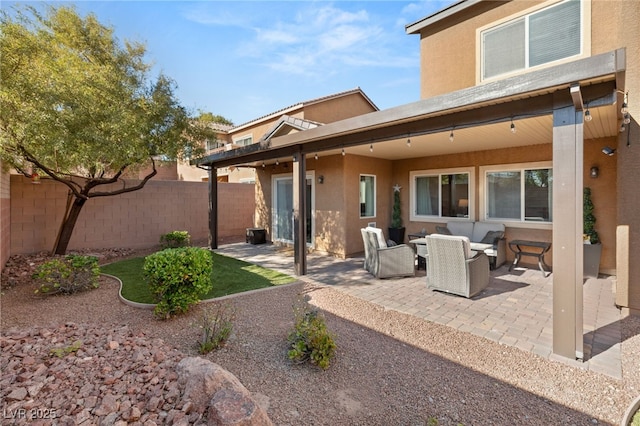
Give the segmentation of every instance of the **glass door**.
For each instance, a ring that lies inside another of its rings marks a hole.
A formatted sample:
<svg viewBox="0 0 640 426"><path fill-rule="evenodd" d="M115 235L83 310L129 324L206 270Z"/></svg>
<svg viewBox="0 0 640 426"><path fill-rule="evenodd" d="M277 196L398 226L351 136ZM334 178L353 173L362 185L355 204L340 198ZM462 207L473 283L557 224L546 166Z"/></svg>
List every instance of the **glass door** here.
<svg viewBox="0 0 640 426"><path fill-rule="evenodd" d="M291 175L274 176L272 186L274 190L273 195L273 230L274 240L289 243L293 243L293 179ZM306 214L307 218L306 231L306 241L307 245L312 245L312 240L314 225L314 197L313 176L307 175L306 182Z"/></svg>

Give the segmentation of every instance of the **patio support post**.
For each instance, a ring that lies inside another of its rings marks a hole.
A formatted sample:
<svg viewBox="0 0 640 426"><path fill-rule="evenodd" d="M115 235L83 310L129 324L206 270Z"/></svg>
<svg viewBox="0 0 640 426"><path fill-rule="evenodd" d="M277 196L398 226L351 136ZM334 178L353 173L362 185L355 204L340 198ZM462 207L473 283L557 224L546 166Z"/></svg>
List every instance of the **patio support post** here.
<svg viewBox="0 0 640 426"><path fill-rule="evenodd" d="M574 105L566 106L566 102L562 107L554 108L553 119L553 233L552 241L553 253L553 353L572 359L583 359L583 295L582 291L583 279L582 215L583 171L583 112Z"/></svg>
<svg viewBox="0 0 640 426"><path fill-rule="evenodd" d="M218 227L217 219L218 215L217 197L218 193L217 170L215 167L211 166L208 171L209 202L209 207L208 211L209 219L209 245L211 249L217 249Z"/></svg>
<svg viewBox="0 0 640 426"><path fill-rule="evenodd" d="M296 275L306 275L307 271L306 262L306 225L307 221L306 214L306 162L304 153L300 150L294 155L293 166L293 196L294 248L294 268Z"/></svg>

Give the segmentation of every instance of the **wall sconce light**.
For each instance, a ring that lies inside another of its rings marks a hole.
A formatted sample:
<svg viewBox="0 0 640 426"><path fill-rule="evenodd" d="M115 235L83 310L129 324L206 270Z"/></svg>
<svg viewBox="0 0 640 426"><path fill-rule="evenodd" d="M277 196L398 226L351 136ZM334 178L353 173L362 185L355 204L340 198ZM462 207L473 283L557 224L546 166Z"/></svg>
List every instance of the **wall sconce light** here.
<svg viewBox="0 0 640 426"><path fill-rule="evenodd" d="M616 150L608 146L606 146L602 148L602 151L605 155L612 156L614 155Z"/></svg>
<svg viewBox="0 0 640 426"><path fill-rule="evenodd" d="M319 184L323 184L324 182L324 177L325 176L322 175L318 176L317 180Z"/></svg>
<svg viewBox="0 0 640 426"><path fill-rule="evenodd" d="M597 178L599 175L599 168L596 166L592 166L590 169L590 177L593 178Z"/></svg>

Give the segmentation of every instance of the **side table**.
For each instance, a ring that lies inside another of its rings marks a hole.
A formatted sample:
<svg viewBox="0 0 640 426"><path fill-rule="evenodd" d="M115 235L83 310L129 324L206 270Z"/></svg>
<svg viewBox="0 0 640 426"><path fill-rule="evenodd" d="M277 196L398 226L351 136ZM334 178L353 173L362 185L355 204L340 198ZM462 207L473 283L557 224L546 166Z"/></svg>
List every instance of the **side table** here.
<svg viewBox="0 0 640 426"><path fill-rule="evenodd" d="M509 270L510 271L517 266L522 256L528 256L537 257L539 267L545 277L548 275L545 267L550 270L550 267L545 263L544 256L549 250L552 244L548 242L521 240L513 240L508 243L511 250L515 255L514 262L510 265ZM532 251L527 251L521 247L525 247Z"/></svg>

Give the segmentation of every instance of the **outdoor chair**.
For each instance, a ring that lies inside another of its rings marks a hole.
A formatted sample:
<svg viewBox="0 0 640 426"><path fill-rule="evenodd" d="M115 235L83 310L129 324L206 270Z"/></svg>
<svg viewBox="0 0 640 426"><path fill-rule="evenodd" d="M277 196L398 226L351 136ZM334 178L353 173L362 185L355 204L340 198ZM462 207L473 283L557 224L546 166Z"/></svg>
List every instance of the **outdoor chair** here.
<svg viewBox="0 0 640 426"><path fill-rule="evenodd" d="M461 236L452 236L436 234L426 236L428 256L427 279L427 287L431 289L454 294L469 298L481 292L489 284L489 259L484 252L471 251L469 238Z"/></svg>
<svg viewBox="0 0 640 426"><path fill-rule="evenodd" d="M415 254L413 249L409 246L405 244L392 246L388 246L380 229L367 227L369 228L361 229L365 251L365 258L364 265L366 270L377 278L385 278L411 276L415 276Z"/></svg>

